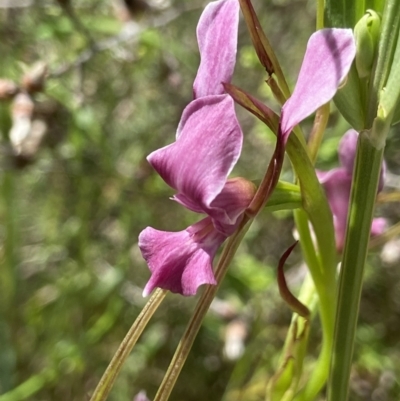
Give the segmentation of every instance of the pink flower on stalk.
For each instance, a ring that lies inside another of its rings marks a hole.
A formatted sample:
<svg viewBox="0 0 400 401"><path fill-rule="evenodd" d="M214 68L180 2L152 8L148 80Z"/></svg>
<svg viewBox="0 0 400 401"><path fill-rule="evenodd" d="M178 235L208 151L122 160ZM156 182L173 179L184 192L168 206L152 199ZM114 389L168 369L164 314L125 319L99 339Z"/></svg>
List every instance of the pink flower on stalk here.
<svg viewBox="0 0 400 401"><path fill-rule="evenodd" d="M250 216L255 216L264 205L276 186L282 168L287 140L295 126L333 98L339 86L344 80L348 73L355 55L355 43L351 29L324 29L316 32L309 39L306 51L295 88L292 94L283 105L279 119L273 111L257 99L236 87L230 84L225 84L226 91L241 105L260 119L273 130L277 130L277 140L275 150L266 175L246 213ZM250 30L253 42L260 60L270 74L274 71L270 64L267 52L264 48L259 22L249 1L246 3L250 17Z"/></svg>
<svg viewBox="0 0 400 401"><path fill-rule="evenodd" d="M336 246L338 251L342 251L344 245L346 230L353 171L357 146L358 134L354 129L349 129L342 138L339 144L338 154L341 167L336 168L326 172L318 171L317 174L318 178L325 190L334 219L334 223L336 240ZM383 218L375 218L372 223L371 232L371 236L381 235L386 227L386 220ZM384 183L385 166L383 163L382 167L378 193L382 190Z"/></svg>
<svg viewBox="0 0 400 401"><path fill-rule="evenodd" d="M194 100L184 109L178 128L175 142L150 154L147 159L165 182L177 191L173 199L194 212L206 214L208 217L180 232L169 232L159 231L149 227L142 231L139 237L139 246L152 274L143 292L145 297L156 287L185 295L194 295L201 284L216 284L212 268L212 261L219 247L229 235L233 233L255 192L254 185L243 178L227 180L241 153L243 135L235 114L233 98L224 93L222 82L230 81L235 66L239 9L238 0L220 0L209 4L203 12L197 28L197 32L201 61L193 87Z"/></svg>
<svg viewBox="0 0 400 401"><path fill-rule="evenodd" d="M242 144L242 133L236 117L232 98L224 93L223 83L230 82L235 64L236 52L239 4L237 0L219 0L208 5L200 18L197 31L201 62L194 84L194 99L184 110L177 131L176 142L150 154L148 160L165 182L177 191L173 199L194 212L205 213L208 217L179 233L161 232L148 227L139 235L139 246L152 274L144 290L144 295L148 295L156 286L186 295L194 295L201 284L216 284L212 269L212 262L218 248L227 237L233 233L254 195L254 186L244 179L226 180L240 156ZM354 38L350 30L328 29L315 33L310 39L294 93L283 106L279 127L277 145L271 165L273 170L266 194L271 193L278 180L281 169L287 140L294 126L311 114L319 107L330 100L347 74L355 54ZM248 211L252 211L252 203Z"/></svg>

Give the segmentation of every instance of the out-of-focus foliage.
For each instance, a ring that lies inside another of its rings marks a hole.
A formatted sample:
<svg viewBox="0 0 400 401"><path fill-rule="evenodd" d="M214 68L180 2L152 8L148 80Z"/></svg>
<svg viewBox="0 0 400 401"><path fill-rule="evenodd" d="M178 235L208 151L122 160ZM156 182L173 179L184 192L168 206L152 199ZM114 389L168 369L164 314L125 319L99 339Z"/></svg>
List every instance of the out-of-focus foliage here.
<svg viewBox="0 0 400 401"><path fill-rule="evenodd" d="M16 111L11 101L0 101L1 160L0 169L0 401L84 400L93 390L116 349L146 301L140 295L149 273L137 246L138 233L148 225L165 230L181 230L197 218L167 199L173 193L148 166L145 157L152 151L173 141L180 114L192 95L192 84L199 60L194 30L204 2L179 0L129 1L131 12L120 2L87 0L31 1L0 1L0 78L9 79L29 90L29 74L36 62L47 64L44 90L32 93L35 119L44 132L42 139L25 153L13 148L8 137ZM267 379L273 374L290 319L289 309L280 300L275 282L275 267L282 252L292 243L292 221L288 213L263 214L251 229L208 316L171 399L188 401L224 399L229 400L261 400ZM361 314L360 338L353 387L355 400L398 400L400 369L400 316L398 256L383 264L377 256L371 262ZM150 323L119 378L109 400L128 401L143 388L152 398L194 307L195 299L170 295ZM304 49L315 24L313 1L254 2L290 83L294 83ZM234 173L252 179L261 178L270 156L273 136L247 113L238 110L245 136L243 155ZM235 83L273 105L243 23L241 25ZM335 111L321 152L320 167L332 166L336 159L336 145L347 126ZM400 174L398 134L389 143L389 171ZM305 270L297 266L289 272L289 284L296 290ZM398 222L398 208L384 208L386 215ZM311 339L311 349L319 344L317 323ZM301 262L299 253L291 258L292 266Z"/></svg>

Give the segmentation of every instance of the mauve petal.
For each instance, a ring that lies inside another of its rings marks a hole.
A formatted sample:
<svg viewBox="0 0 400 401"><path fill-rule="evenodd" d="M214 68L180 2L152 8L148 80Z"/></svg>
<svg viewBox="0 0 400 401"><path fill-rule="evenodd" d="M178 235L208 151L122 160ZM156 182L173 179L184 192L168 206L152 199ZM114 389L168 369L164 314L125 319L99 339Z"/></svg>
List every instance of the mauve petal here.
<svg viewBox="0 0 400 401"><path fill-rule="evenodd" d="M281 132L285 141L294 127L324 104L333 98L340 84L347 75L355 55L355 44L353 34L350 29L332 29L319 30L310 37L305 55L296 86L292 95L286 102L283 107L281 115Z"/></svg>
<svg viewBox="0 0 400 401"><path fill-rule="evenodd" d="M387 225L387 220L384 218L374 218L372 222L371 231L371 236L377 236L383 234L383 233L386 229L388 224Z"/></svg>
<svg viewBox="0 0 400 401"><path fill-rule="evenodd" d="M227 237L214 230L210 217L208 217L182 231L178 232L169 232L159 231L149 227L142 231L139 237L139 246L143 256L147 263L152 274L143 292L144 297L150 294L153 289L157 287L187 296L195 295L199 286L203 284L216 284L212 268L212 261L219 247Z"/></svg>
<svg viewBox="0 0 400 401"><path fill-rule="evenodd" d="M352 181L352 175L348 173L345 168L337 168L325 173L317 172L318 178L325 190L334 219L335 233L337 249L340 250L343 248L345 237L350 194Z"/></svg>
<svg viewBox="0 0 400 401"><path fill-rule="evenodd" d="M205 213L205 211L195 202L183 194L177 194L173 196L170 198L188 209L194 212L199 213Z"/></svg>
<svg viewBox="0 0 400 401"><path fill-rule="evenodd" d="M358 137L358 132L352 129L350 129L345 133L340 141L338 150L339 158L341 164L346 170L350 175L352 174L354 165L357 147Z"/></svg>
<svg viewBox="0 0 400 401"><path fill-rule="evenodd" d="M147 396L145 391L143 391L139 392L134 398L133 401L150 401Z"/></svg>
<svg viewBox="0 0 400 401"><path fill-rule="evenodd" d="M184 199L193 206L189 209L207 210L211 203L222 190L225 185L227 177L232 170L240 155L243 137L241 129L235 114L233 99L228 95L218 95L205 97L192 101L184 111L179 129L180 129L176 142L152 153L147 157L150 163L168 185L177 190L176 200Z"/></svg>
<svg viewBox="0 0 400 401"><path fill-rule="evenodd" d="M211 204L209 208L203 209L199 209L198 206L182 194L175 195L172 199L176 201L190 210L199 213L206 213L211 217L215 228L222 234L228 236L232 235L240 221L239 217L241 217L253 198L257 188L251 181L241 177L236 177L227 181L224 187Z"/></svg>
<svg viewBox="0 0 400 401"><path fill-rule="evenodd" d="M200 18L197 29L197 35L201 60L193 88L195 98L212 95L224 94L224 89L221 82L230 82L234 70L236 58L239 14L239 0L220 0L208 4Z"/></svg>
<svg viewBox="0 0 400 401"><path fill-rule="evenodd" d="M209 209L206 210L207 214L212 217L214 225L217 230L226 235L231 235L236 228L236 224L239 218L249 205L253 198L257 189L255 185L250 181L241 177L238 177L228 180L220 193L211 204Z"/></svg>
<svg viewBox="0 0 400 401"><path fill-rule="evenodd" d="M358 138L358 132L350 128L343 136L339 144L339 151L338 149L340 163L347 171L351 175L353 171L357 148ZM386 164L383 160L380 176L379 184L378 189L378 193L383 189L385 177L386 169Z"/></svg>

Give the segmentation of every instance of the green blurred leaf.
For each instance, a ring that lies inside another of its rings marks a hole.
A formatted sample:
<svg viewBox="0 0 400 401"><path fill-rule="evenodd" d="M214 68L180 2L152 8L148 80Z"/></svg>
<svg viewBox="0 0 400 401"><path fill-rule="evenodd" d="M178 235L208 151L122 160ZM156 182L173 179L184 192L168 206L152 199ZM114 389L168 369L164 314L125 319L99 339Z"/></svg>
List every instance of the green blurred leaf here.
<svg viewBox="0 0 400 401"><path fill-rule="evenodd" d="M359 131L364 128L364 108L362 103L359 77L354 62L345 83L337 92L334 98L335 104L343 116L355 130Z"/></svg>
<svg viewBox="0 0 400 401"><path fill-rule="evenodd" d="M14 348L11 342L11 333L10 328L5 321L1 320L0 316L0 393L3 393L11 389L14 384L14 380L16 371L16 356Z"/></svg>
<svg viewBox="0 0 400 401"><path fill-rule="evenodd" d="M366 10L371 9L377 12L382 13L385 1L383 0L326 0L325 5L325 26L328 27L353 28L357 22L364 14Z"/></svg>

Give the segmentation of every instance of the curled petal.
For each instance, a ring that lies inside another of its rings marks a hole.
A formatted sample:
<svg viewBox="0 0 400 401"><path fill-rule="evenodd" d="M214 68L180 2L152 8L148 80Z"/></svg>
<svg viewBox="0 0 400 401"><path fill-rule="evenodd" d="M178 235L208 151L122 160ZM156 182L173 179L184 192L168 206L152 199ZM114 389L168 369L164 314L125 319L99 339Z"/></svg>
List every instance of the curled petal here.
<svg viewBox="0 0 400 401"><path fill-rule="evenodd" d="M347 75L355 55L356 48L352 31L349 29L332 29L319 30L310 37L305 55L296 86L292 95L286 102L283 107L281 117L281 132L286 141L287 138L294 127L311 114L318 108L332 99L341 83Z"/></svg>
<svg viewBox="0 0 400 401"><path fill-rule="evenodd" d="M185 205L190 205L189 209L197 211L206 211L225 185L227 177L232 170L240 155L242 145L243 135L235 114L233 99L228 95L219 95L200 98L191 102L184 111L180 123L176 142L152 153L148 156L148 160L164 181L178 192L175 199Z"/></svg>
<svg viewBox="0 0 400 401"><path fill-rule="evenodd" d="M197 27L197 35L201 60L193 88L195 98L206 96L224 94L224 89L221 82L230 82L234 70L236 58L239 14L239 4L238 0L221 0L209 3L202 14Z"/></svg>
<svg viewBox="0 0 400 401"><path fill-rule="evenodd" d="M210 218L206 218L180 232L169 232L159 231L149 227L142 231L139 237L139 247L147 263L152 274L143 292L144 297L150 294L153 289L157 287L187 296L195 295L199 286L203 284L216 284L212 268L212 262L217 250L226 237L215 230Z"/></svg>
<svg viewBox="0 0 400 401"><path fill-rule="evenodd" d="M218 231L229 236L234 232L239 218L244 212L252 200L256 192L256 186L251 182L241 177L237 177L227 181L222 191L221 192L210 205L211 207L207 210L207 214L212 217L214 225Z"/></svg>
<svg viewBox="0 0 400 401"><path fill-rule="evenodd" d="M183 205L190 210L199 213L206 213L211 217L215 228L221 233L229 237L236 229L241 217L253 198L257 188L252 182L238 176L237 178L229 179L220 193L211 204L208 208L201 209L188 198L181 194L175 195L172 199Z"/></svg>

